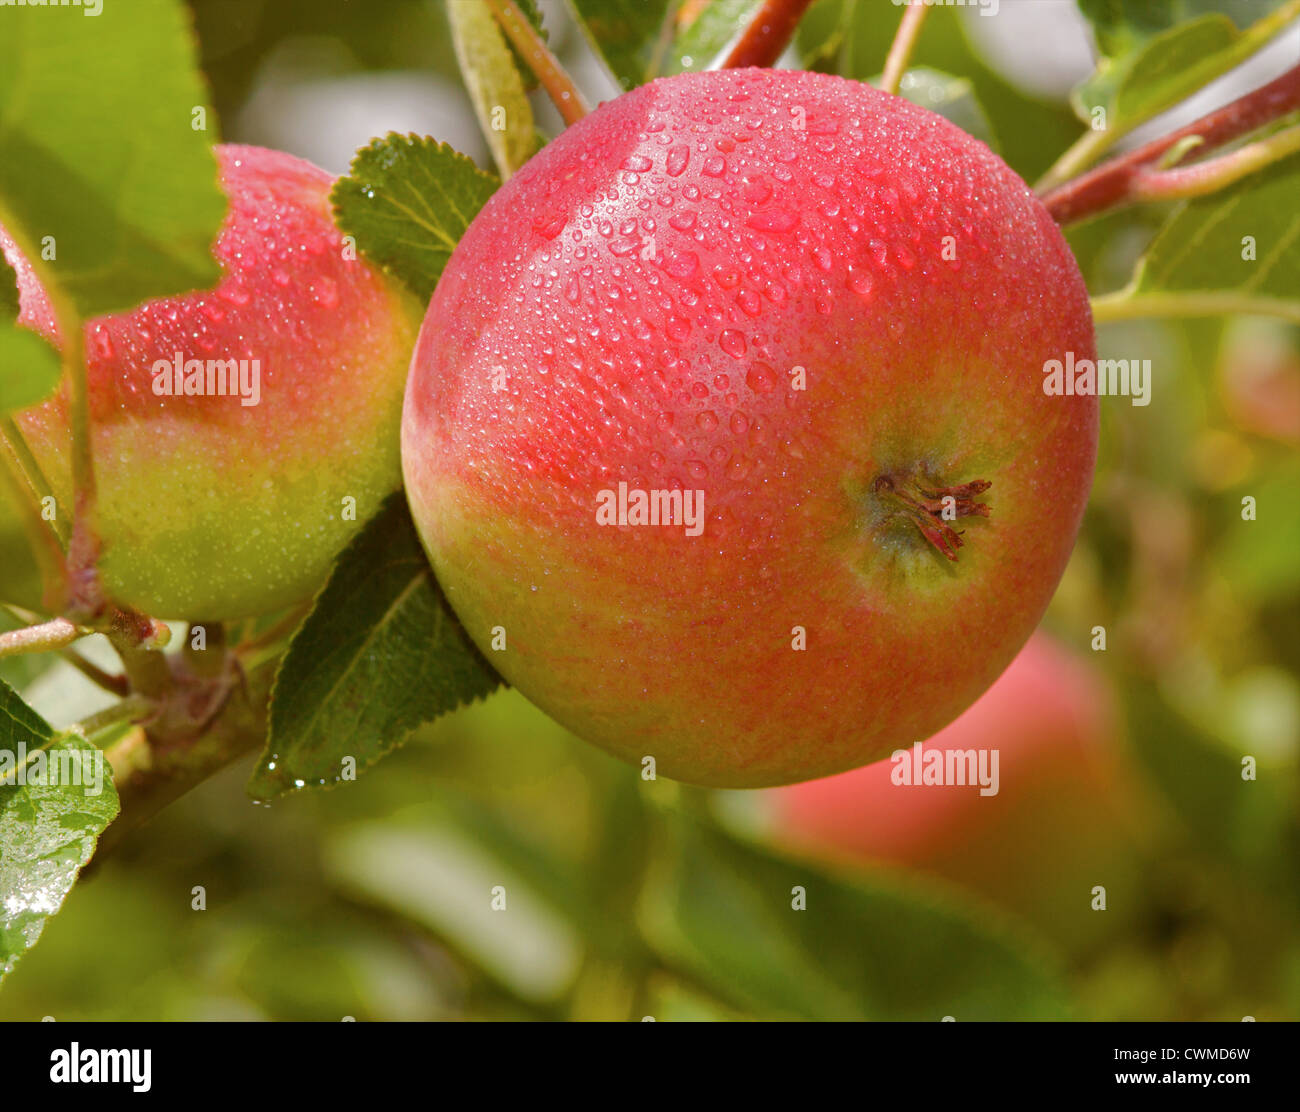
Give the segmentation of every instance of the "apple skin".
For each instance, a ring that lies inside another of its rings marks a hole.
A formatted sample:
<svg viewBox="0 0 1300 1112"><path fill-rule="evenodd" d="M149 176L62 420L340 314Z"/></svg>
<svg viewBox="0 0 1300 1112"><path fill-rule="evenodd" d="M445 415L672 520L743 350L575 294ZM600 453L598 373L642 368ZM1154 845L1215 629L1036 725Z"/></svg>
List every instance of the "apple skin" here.
<svg viewBox="0 0 1300 1112"><path fill-rule="evenodd" d="M657 774L705 785L752 788L817 777L861 765L939 729L973 701L1010 662L1037 624L1069 557L1090 486L1097 440L1097 398L1045 396L1042 365L1052 358L1093 358L1094 340L1086 288L1063 238L1029 188L986 147L932 113L858 83L815 73L743 69L666 78L618 97L559 135L491 198L463 237L434 292L413 357L403 416L402 457L410 507L443 588L469 633L512 685L576 734L635 764L653 756ZM962 517L963 546L947 560L879 481L906 489L988 482L989 517ZM619 486L704 491L705 529L596 525L597 493Z"/></svg>
<svg viewBox="0 0 1300 1112"><path fill-rule="evenodd" d="M767 794L770 837L785 849L838 864L885 864L921 870L971 889L1035 922L1050 938L1073 945L1085 944L1117 923L1127 921L1145 837L1136 779L1123 756L1119 718L1113 694L1101 674L1042 633L1036 634L989 690L958 718L923 744L922 750L998 750L998 793L984 797L976 787L947 784L920 786L893 783L897 764L891 759L827 778L776 789ZM1090 910L1094 884L1107 888L1107 913Z"/></svg>
<svg viewBox="0 0 1300 1112"><path fill-rule="evenodd" d="M213 250L223 276L213 289L150 301L132 311L88 321L84 337L98 494L102 581L109 597L158 617L215 620L235 619L283 608L310 597L353 532L401 482L397 438L405 374L421 314L417 301L364 260L346 257L341 234L332 221L329 174L291 155L256 147L226 145L215 148L229 209ZM186 359L259 359L260 401L245 407L238 396L157 396L153 390L155 360L172 361L178 351ZM66 399L60 395L15 417L55 494L60 513L72 507ZM46 293L7 235L1 244L19 276L21 322L56 339ZM18 567L0 588L30 606L32 571ZM17 526L14 507L0 505L0 534L12 535ZM343 520L346 497L356 499L356 520Z"/></svg>

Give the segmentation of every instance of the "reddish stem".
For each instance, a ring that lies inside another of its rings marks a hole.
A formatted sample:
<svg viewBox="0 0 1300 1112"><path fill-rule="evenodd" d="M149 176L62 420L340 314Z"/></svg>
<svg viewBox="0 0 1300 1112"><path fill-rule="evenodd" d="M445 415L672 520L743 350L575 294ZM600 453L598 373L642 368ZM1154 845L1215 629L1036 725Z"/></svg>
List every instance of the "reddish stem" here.
<svg viewBox="0 0 1300 1112"><path fill-rule="evenodd" d="M918 3L906 7L886 60L880 86L883 91L894 95L898 94L901 81L916 45L929 8Z"/></svg>
<svg viewBox="0 0 1300 1112"><path fill-rule="evenodd" d="M766 0L722 64L723 69L770 66L775 63L791 40L800 21L813 0Z"/></svg>
<svg viewBox="0 0 1300 1112"><path fill-rule="evenodd" d="M1173 147L1189 137L1197 137L1202 141L1192 149L1198 154L1206 153L1271 122L1300 109L1300 66L1296 66L1268 84L1186 126L1113 160L1047 193L1042 201L1055 220L1062 226L1141 199L1142 183L1153 174L1149 168Z"/></svg>
<svg viewBox="0 0 1300 1112"><path fill-rule="evenodd" d="M569 127L589 113L584 100L571 77L512 0L487 0L490 9L505 35L523 57Z"/></svg>

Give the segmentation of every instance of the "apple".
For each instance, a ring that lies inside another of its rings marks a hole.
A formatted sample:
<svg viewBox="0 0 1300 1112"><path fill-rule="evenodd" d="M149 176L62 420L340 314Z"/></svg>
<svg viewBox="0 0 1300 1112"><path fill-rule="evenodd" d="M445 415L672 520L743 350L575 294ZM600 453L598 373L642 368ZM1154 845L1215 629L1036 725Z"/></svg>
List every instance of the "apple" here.
<svg viewBox="0 0 1300 1112"><path fill-rule="evenodd" d="M1238 427L1251 434L1274 439L1293 446L1300 445L1300 350L1286 325L1261 318L1233 321L1225 337L1220 365L1220 388L1229 416Z"/></svg>
<svg viewBox="0 0 1300 1112"><path fill-rule="evenodd" d="M463 236L433 295L413 357L402 421L402 463L412 513L446 595L477 645L522 694L578 735L653 773L709 786L759 787L823 776L872 761L949 723L998 676L1034 630L1067 562L1089 491L1097 442L1097 398L1046 393L1045 364L1095 356L1087 291L1063 237L1027 186L985 146L936 115L862 84L821 74L755 69L672 76L617 97L562 133L494 195Z"/></svg>
<svg viewBox="0 0 1300 1112"><path fill-rule="evenodd" d="M971 889L1033 920L1054 939L1077 943L1096 937L1102 927L1125 920L1138 870L1142 831L1135 776L1124 758L1118 712L1111 690L1099 672L1042 633L1036 634L992 687L952 723L916 748L925 756L918 765L911 747L867 767L766 792L772 840L803 855L843 864L885 864L921 870ZM988 755L983 767L998 774L983 779L995 792L971 783L917 783L916 772L953 753ZM1094 886L1106 888L1106 914L1093 910Z"/></svg>
<svg viewBox="0 0 1300 1112"><path fill-rule="evenodd" d="M128 312L88 321L84 337L99 504L102 582L109 597L160 618L232 620L282 608L311 597L349 536L401 482L398 437L403 381L419 322L419 306L409 294L347 248L332 219L329 174L286 153L228 144L215 149L229 209L213 250L223 275L214 289L157 299ZM66 398L60 395L16 415L17 424L55 493L58 513L71 514L72 500ZM57 341L48 298L7 234L0 243L19 276L21 321ZM31 605L31 573L24 565L0 580L0 594ZM0 530L7 559L17 525L14 506L0 506Z"/></svg>

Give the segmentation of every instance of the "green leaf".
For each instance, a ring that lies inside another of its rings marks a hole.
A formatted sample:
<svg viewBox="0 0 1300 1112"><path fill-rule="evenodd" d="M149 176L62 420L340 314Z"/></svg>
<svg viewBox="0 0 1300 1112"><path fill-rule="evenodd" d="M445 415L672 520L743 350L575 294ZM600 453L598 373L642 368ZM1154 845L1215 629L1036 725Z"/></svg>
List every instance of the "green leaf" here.
<svg viewBox="0 0 1300 1112"><path fill-rule="evenodd" d="M1222 312L1267 313L1300 321L1300 216L1294 201L1300 193L1300 155L1294 155L1250 176L1225 191L1187 201L1171 215L1139 262L1130 285L1109 300L1192 297L1204 305L1220 299ZM1256 257L1246 257L1248 236Z"/></svg>
<svg viewBox="0 0 1300 1112"><path fill-rule="evenodd" d="M1173 708L1152 687L1131 682L1125 697L1133 750L1153 782L1168 800L1190 840L1215 860L1230 862L1250 871L1246 881L1252 889L1261 890L1288 902L1300 893L1300 872L1289 846L1295 829L1294 784L1297 770L1293 756L1290 760L1272 758L1267 754L1234 752L1231 743L1202 726L1205 708L1197 708L1197 721ZM1243 776L1243 756L1254 756L1257 763L1251 780Z"/></svg>
<svg viewBox="0 0 1300 1112"><path fill-rule="evenodd" d="M395 494L344 551L282 662L273 688L268 745L247 787L253 798L265 800L302 787L339 783L346 758L354 758L358 772L404 741L414 728L494 690L501 682L462 629L438 587L401 494Z"/></svg>
<svg viewBox="0 0 1300 1112"><path fill-rule="evenodd" d="M1252 55L1300 12L1298 0L1251 6L1249 15L1259 20L1245 32L1222 9L1230 9L1241 21L1248 13L1241 5L1185 0L1181 4L1153 6L1141 0L1086 0L1081 6L1094 23L1104 53L1094 74L1077 88L1071 99L1080 118L1089 123L1096 107L1106 108L1105 129L1124 133L1182 100Z"/></svg>
<svg viewBox="0 0 1300 1112"><path fill-rule="evenodd" d="M1219 542L1214 552L1214 560L1225 583L1230 584L1235 595L1256 605L1280 605L1284 600L1300 598L1300 514L1295 512L1296 491L1300 489L1300 466L1292 459L1236 490L1238 496L1250 495L1256 499L1256 520L1242 521L1240 501L1229 502L1231 517L1218 528Z"/></svg>
<svg viewBox="0 0 1300 1112"><path fill-rule="evenodd" d="M595 50L624 89L631 89L645 82L654 69L665 39L661 39L670 10L669 0L568 0L574 17Z"/></svg>
<svg viewBox="0 0 1300 1112"><path fill-rule="evenodd" d="M9 322L16 320L21 308L17 284L17 276L16 272L2 252L0 252L0 321Z"/></svg>
<svg viewBox="0 0 1300 1112"><path fill-rule="evenodd" d="M186 9L172 0L134 0L129 4L105 4L97 17L36 7L5 8L0 46L0 202L9 229L43 277L65 291L82 318L125 309L147 299L215 284L220 274L209 250L223 219L227 201L219 189L209 133L191 127L194 110L207 111ZM57 252L53 262L28 249L43 242Z"/></svg>
<svg viewBox="0 0 1300 1112"><path fill-rule="evenodd" d="M60 363L58 354L42 337L28 329L9 323L0 323L0 414L16 411L38 403L50 395L57 386L60 375Z"/></svg>
<svg viewBox="0 0 1300 1112"><path fill-rule="evenodd" d="M973 920L932 889L883 873L868 879L836 875L782 857L684 819L669 874L651 882L642 916L648 934L670 969L682 969L732 1003L766 1018L933 1020L949 1015L959 1020L1060 1019L1069 1010L1062 990L1024 940ZM798 888L806 894L805 910L792 907Z"/></svg>
<svg viewBox="0 0 1300 1112"><path fill-rule="evenodd" d="M46 398L57 386L60 375L60 360L57 351L36 333L15 323L21 309L15 270L0 252L0 415L30 406Z"/></svg>
<svg viewBox="0 0 1300 1112"><path fill-rule="evenodd" d="M702 9L693 21L677 34L659 70L665 74L699 71L705 68L736 38L762 5L765 0L716 0Z"/></svg>
<svg viewBox="0 0 1300 1112"><path fill-rule="evenodd" d="M1214 63L1215 57L1232 45L1240 35L1229 19L1218 15L1208 15L1197 20L1165 31L1117 59L1102 58L1096 72L1075 90L1072 98L1079 116L1087 122L1096 106L1104 106L1107 111L1107 126L1122 125L1129 121L1148 118L1161 108L1172 104L1222 72ZM1200 68L1206 73L1204 78L1191 78Z"/></svg>
<svg viewBox="0 0 1300 1112"><path fill-rule="evenodd" d="M464 959L516 997L535 1004L555 1001L577 974L582 952L582 937L574 924L535 889L535 871L496 853L496 846L483 843L481 829L468 834L453 823L406 815L402 820L355 824L330 837L323 854L326 873L351 896L390 909L431 931Z"/></svg>
<svg viewBox="0 0 1300 1112"><path fill-rule="evenodd" d="M331 195L339 228L354 237L363 254L404 281L426 303L456 245L475 215L500 184L498 177L480 170L471 159L429 138L391 134L356 152L349 175L336 182Z"/></svg>
<svg viewBox="0 0 1300 1112"><path fill-rule="evenodd" d="M1105 55L1113 57L1156 34L1205 14L1216 13L1229 17L1239 28L1282 6L1288 0L1077 0L1079 9L1092 25L1100 48Z"/></svg>
<svg viewBox="0 0 1300 1112"><path fill-rule="evenodd" d="M56 912L93 852L99 836L117 814L119 807L109 768L100 751L75 732L57 733L6 684L0 680L0 980L10 973L19 957L36 943L48 918Z"/></svg>
<svg viewBox="0 0 1300 1112"><path fill-rule="evenodd" d="M536 149L534 121L523 79L504 35L495 21L490 8L479 0L448 0L446 9L457 57L465 84L487 142L503 178L507 178L528 160Z"/></svg>

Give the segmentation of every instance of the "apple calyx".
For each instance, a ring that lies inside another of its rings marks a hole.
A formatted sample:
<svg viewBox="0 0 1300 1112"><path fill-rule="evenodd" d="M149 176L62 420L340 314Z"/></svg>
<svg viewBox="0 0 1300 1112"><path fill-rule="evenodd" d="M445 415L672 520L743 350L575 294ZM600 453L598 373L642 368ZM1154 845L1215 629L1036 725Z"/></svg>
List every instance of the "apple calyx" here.
<svg viewBox="0 0 1300 1112"><path fill-rule="evenodd" d="M888 501L893 507L893 512L910 520L933 547L950 561L957 561L957 549L962 547L961 532L948 523L960 517L973 516L989 517L990 511L987 504L975 501L976 497L991 487L991 481L980 479L963 484L950 486L934 486L924 483L915 475L902 476L880 475L873 481L872 492Z"/></svg>

